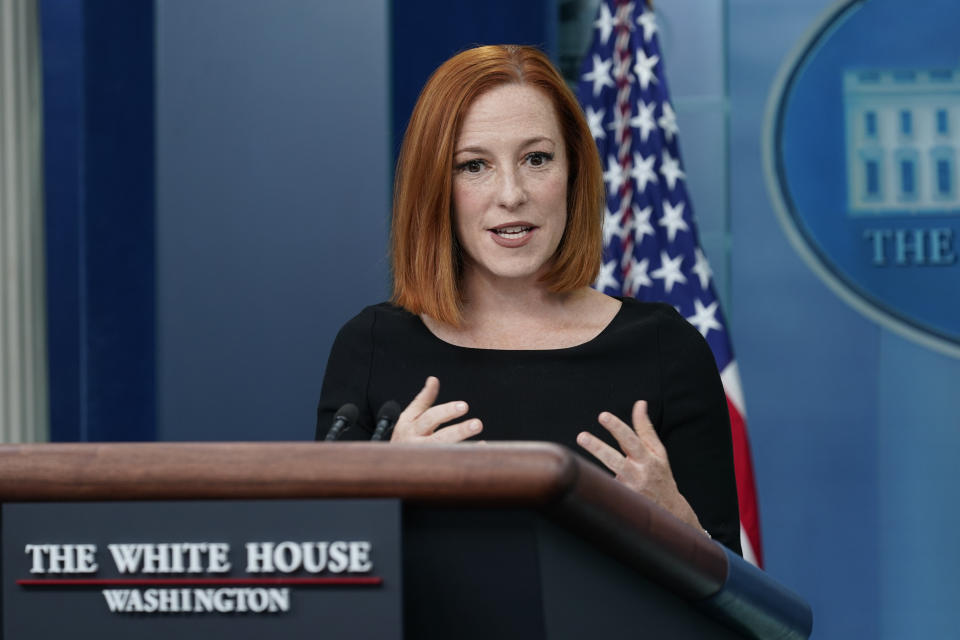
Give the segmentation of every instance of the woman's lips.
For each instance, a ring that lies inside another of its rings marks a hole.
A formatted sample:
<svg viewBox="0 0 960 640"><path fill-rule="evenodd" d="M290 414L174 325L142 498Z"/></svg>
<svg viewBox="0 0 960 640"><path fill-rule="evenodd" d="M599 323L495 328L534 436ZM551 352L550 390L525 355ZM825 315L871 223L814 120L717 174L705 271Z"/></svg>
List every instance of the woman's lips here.
<svg viewBox="0 0 960 640"><path fill-rule="evenodd" d="M520 247L528 243L537 227L524 223L502 225L488 230L496 244L507 248L513 248Z"/></svg>

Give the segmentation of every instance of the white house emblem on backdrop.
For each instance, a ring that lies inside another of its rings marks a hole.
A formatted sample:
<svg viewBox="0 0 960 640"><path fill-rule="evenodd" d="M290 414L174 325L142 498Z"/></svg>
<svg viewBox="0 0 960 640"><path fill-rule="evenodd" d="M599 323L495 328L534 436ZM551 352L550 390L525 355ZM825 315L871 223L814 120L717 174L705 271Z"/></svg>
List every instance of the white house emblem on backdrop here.
<svg viewBox="0 0 960 640"><path fill-rule="evenodd" d="M828 10L781 69L769 100L764 143L766 172L773 203L791 241L810 266L837 293L863 313L902 334L944 352L960 357L960 169L958 162L960 139L960 42L952 25L960 24L960 4L950 0L917 0L906 10L897 0L844 0Z"/></svg>
<svg viewBox="0 0 960 640"><path fill-rule="evenodd" d="M847 150L847 171L849 210L853 215L879 215L906 210L914 214L940 214L955 211L960 205L956 156L960 141L960 69L924 70L865 70L845 72L843 77Z"/></svg>

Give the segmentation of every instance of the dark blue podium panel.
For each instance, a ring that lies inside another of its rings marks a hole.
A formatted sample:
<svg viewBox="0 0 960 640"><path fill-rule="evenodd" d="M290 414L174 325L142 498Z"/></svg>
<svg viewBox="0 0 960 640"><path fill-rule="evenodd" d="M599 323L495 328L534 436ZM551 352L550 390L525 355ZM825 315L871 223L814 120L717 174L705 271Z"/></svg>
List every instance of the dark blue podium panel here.
<svg viewBox="0 0 960 640"><path fill-rule="evenodd" d="M448 508L441 510L408 506L404 508L405 637L418 640L487 640L504 638L530 640L576 640L600 638L644 638L660 640L741 640L745 637L698 610L694 604L673 593L593 543L533 511L521 509L480 509Z"/></svg>
<svg viewBox="0 0 960 640"><path fill-rule="evenodd" d="M3 639L77 637L158 639L261 638L398 639L402 636L400 528L400 502L395 500L275 500L243 501L48 503L3 504L2 509Z"/></svg>

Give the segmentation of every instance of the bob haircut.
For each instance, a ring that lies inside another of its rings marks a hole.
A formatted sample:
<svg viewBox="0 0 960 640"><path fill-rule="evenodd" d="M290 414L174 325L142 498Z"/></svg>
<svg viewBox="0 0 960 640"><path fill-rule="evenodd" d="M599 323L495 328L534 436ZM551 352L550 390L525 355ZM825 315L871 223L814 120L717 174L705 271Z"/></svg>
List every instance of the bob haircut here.
<svg viewBox="0 0 960 640"><path fill-rule="evenodd" d="M567 222L551 266L541 278L552 292L568 292L591 284L597 276L602 258L602 223L605 192L600 161L594 140L576 99L544 53L532 47L508 45L478 47L461 52L443 63L429 78L416 103L400 150L395 179L391 241L394 303L415 314L424 314L452 326L460 326L462 302L462 256L453 228L452 211L453 160L455 145L466 112L481 94L501 85L518 84L534 87L551 99L568 155Z"/></svg>

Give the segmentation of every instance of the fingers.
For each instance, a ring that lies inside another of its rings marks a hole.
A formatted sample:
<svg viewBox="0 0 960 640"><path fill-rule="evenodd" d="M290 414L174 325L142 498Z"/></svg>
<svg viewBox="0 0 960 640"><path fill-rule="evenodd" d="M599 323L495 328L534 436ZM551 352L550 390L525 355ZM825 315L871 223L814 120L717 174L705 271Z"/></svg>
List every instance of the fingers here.
<svg viewBox="0 0 960 640"><path fill-rule="evenodd" d="M619 445L624 453L632 457L640 457L642 453L643 444L638 436L637 432L621 420L609 412L602 412L598 417L598 422L612 435Z"/></svg>
<svg viewBox="0 0 960 640"><path fill-rule="evenodd" d="M622 449L622 453L590 433L582 432L577 437L578 444L589 452L616 475L617 480L633 490L646 496L692 526L702 529L695 513L679 490L671 470L665 448L661 442L647 414L647 402L637 401L632 408L633 429L608 412L601 413L597 419L614 437Z"/></svg>
<svg viewBox="0 0 960 640"><path fill-rule="evenodd" d="M417 418L425 411L432 406L436 399L439 391L439 380L433 376L429 376L426 380L424 386L400 415L398 421L412 422Z"/></svg>
<svg viewBox="0 0 960 640"><path fill-rule="evenodd" d="M632 414L632 419L634 427L634 431L649 451L659 457L666 457L666 451L649 418L647 411L647 401L640 400L634 403Z"/></svg>
<svg viewBox="0 0 960 640"><path fill-rule="evenodd" d="M417 435L426 436L434 433L438 426L466 414L469 408L466 402L458 401L453 401L429 408L413 421L414 429Z"/></svg>
<svg viewBox="0 0 960 640"><path fill-rule="evenodd" d="M473 419L445 427L436 431L432 436L432 440L437 443L455 443L460 442L477 434L482 430L482 422L478 419Z"/></svg>
<svg viewBox="0 0 960 640"><path fill-rule="evenodd" d="M625 460L624 456L615 449L592 434L585 432L581 432L577 437L577 443L600 461L605 466L617 475L621 474Z"/></svg>
<svg viewBox="0 0 960 640"><path fill-rule="evenodd" d="M632 408L632 428L610 412L602 412L598 417L598 422L613 436L620 448L620 451L587 432L580 433L577 439L578 444L591 453L613 472L619 475L630 460L638 462L652 458L666 460L666 452L648 416L646 401L637 401Z"/></svg>
<svg viewBox="0 0 960 640"><path fill-rule="evenodd" d="M439 426L465 415L469 409L467 403L460 401L453 401L434 406L439 392L439 380L433 376L429 376L421 390L399 416L391 438L392 442L458 442L474 435L482 430L482 425L478 419L469 420L437 430Z"/></svg>
<svg viewBox="0 0 960 640"><path fill-rule="evenodd" d="M414 434L420 436L427 436L432 434L439 425L464 415L468 410L467 404L461 401L455 401L433 406L439 392L439 380L433 376L429 376L421 390L398 417L397 425L404 425L400 428L408 429Z"/></svg>

